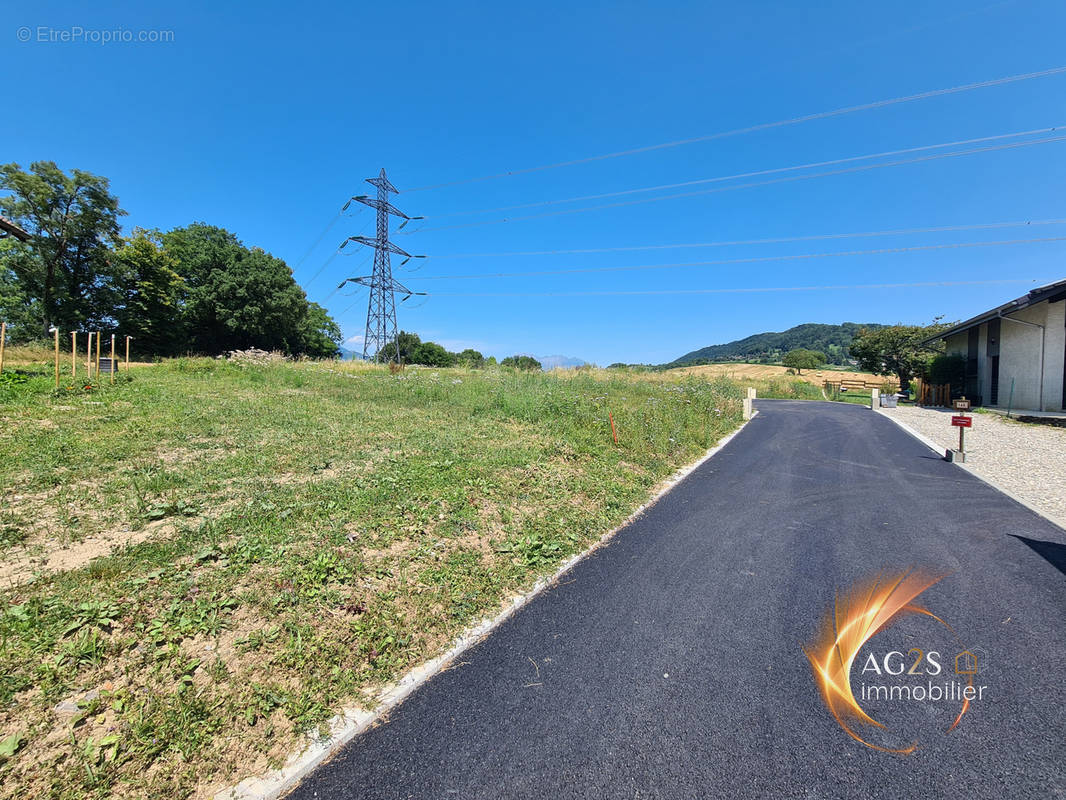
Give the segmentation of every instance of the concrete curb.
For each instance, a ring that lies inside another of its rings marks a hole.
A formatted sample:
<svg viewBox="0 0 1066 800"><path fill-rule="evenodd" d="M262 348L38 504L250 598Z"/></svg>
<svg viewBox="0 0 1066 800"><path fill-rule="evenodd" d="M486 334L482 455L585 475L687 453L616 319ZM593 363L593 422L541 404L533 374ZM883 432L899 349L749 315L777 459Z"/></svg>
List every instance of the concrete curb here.
<svg viewBox="0 0 1066 800"><path fill-rule="evenodd" d="M1009 490L997 484L988 478L978 473L965 462L954 462L955 466L959 467L975 477L1049 522L1066 531L1066 521L1055 518L1040 508ZM876 410L880 415L890 420L906 432L943 457L945 452L948 448L939 444L892 416L879 409Z"/></svg>
<svg viewBox="0 0 1066 800"><path fill-rule="evenodd" d="M462 653L479 642L533 599L555 584L578 563L605 544L619 531L630 524L695 470L725 447L749 423L750 419L722 439L695 462L680 469L664 482L661 488L617 527L607 532L585 550L566 559L551 576L542 577L524 594L516 595L493 617L484 619L460 635L449 650L411 670L396 682L386 686L375 696L375 709L347 708L328 722L329 737L312 741L305 749L292 755L281 768L260 776L245 779L236 785L216 793L213 800L276 800L292 789L309 774L349 742L383 718L426 681L444 670ZM751 420L759 414L753 410Z"/></svg>
<svg viewBox="0 0 1066 800"><path fill-rule="evenodd" d="M898 419L888 414L880 408L874 410L884 418L888 419L928 447L943 456L947 448L940 445ZM960 462L957 466L963 466Z"/></svg>

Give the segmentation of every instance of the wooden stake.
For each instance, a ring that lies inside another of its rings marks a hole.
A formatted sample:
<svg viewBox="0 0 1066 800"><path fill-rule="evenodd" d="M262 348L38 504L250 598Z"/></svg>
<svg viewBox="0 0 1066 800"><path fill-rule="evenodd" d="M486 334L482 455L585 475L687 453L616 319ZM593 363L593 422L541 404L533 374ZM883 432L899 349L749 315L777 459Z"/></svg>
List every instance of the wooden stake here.
<svg viewBox="0 0 1066 800"><path fill-rule="evenodd" d="M96 331L96 348L95 371L96 378L99 380L100 370L101 346L101 331Z"/></svg>
<svg viewBox="0 0 1066 800"><path fill-rule="evenodd" d="M110 376L110 382L113 386L114 383L115 367L116 367L115 360L115 335L112 333L111 338L110 359L111 363Z"/></svg>
<svg viewBox="0 0 1066 800"><path fill-rule="evenodd" d="M72 373L72 381L76 381L76 363L77 335L76 331L71 331L72 343L71 357Z"/></svg>
<svg viewBox="0 0 1066 800"><path fill-rule="evenodd" d="M93 334L91 331L87 333L86 367L87 381L91 382L92 378L91 359Z"/></svg>
<svg viewBox="0 0 1066 800"><path fill-rule="evenodd" d="M3 370L4 356L4 352L6 336L6 322L4 323L0 323L0 374Z"/></svg>
<svg viewBox="0 0 1066 800"><path fill-rule="evenodd" d="M125 336L125 366L127 374L129 373L129 363L130 346L131 336Z"/></svg>
<svg viewBox="0 0 1066 800"><path fill-rule="evenodd" d="M55 384L55 388L59 389L59 331L58 327L53 327L54 337L54 362Z"/></svg>

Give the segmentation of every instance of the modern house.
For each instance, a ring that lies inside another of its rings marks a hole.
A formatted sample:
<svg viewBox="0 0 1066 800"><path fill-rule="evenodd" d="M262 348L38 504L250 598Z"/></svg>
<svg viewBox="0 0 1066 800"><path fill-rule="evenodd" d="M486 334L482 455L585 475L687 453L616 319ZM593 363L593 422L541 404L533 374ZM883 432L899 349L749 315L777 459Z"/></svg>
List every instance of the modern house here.
<svg viewBox="0 0 1066 800"><path fill-rule="evenodd" d="M947 353L966 357L966 378L965 395L976 405L1039 411L1063 411L1066 407L1066 278L1035 289L1020 297L956 325L928 341L945 340Z"/></svg>

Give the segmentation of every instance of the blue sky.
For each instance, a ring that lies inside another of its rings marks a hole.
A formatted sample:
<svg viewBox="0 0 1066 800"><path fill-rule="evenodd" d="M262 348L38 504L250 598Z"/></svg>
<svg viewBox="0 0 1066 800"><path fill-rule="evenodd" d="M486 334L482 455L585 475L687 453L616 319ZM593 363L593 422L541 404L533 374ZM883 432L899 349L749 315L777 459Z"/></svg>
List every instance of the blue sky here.
<svg viewBox="0 0 1066 800"><path fill-rule="evenodd" d="M1065 218L1066 141L589 212L469 227L448 227L506 216L499 213L431 219L437 215L687 181L1066 124L1066 73L620 158L425 191L406 189L619 151L889 98L1066 65L1061 42L1066 6L1058 0L797 3L756 1L743 3L288 3L33 3L8 12L0 38L0 65L8 92L3 161L48 160L107 176L128 213L124 225L167 229L199 220L218 225L288 261L311 298L327 305L349 337L362 337L366 296L329 295L341 278L370 272L362 254L336 257L311 281L342 239L369 224L370 211L338 220L305 260L301 260L349 196L370 190L362 181L384 167L402 193L393 200L406 213L427 215L424 232L396 238L401 247L430 257L395 272L409 288L437 293L401 304L399 325L455 349L471 346L498 357L517 352L577 356L597 363L666 361L698 347L809 321L927 322L939 314L957 320L1024 293L1026 284L713 294L545 294L913 283L930 281L1053 280L1066 274L1064 242L694 267L465 280L426 280L431 276L626 266L1066 235L1066 225L884 236L877 238L565 255L483 257L458 254L648 246ZM170 43L37 41L41 31L73 29L173 31ZM595 205L577 202L523 213Z"/></svg>

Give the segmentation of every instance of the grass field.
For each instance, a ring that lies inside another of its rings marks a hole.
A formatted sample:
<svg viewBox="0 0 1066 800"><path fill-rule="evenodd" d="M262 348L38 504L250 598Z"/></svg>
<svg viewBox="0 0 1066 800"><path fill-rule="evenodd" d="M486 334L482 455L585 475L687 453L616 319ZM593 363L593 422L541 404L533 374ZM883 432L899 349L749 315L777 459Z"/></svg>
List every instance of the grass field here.
<svg viewBox="0 0 1066 800"><path fill-rule="evenodd" d="M732 362L677 368L668 372L711 379L721 377L744 381L777 380L799 380L820 387L827 381L838 380L842 377L858 380L863 380L879 385L891 379L869 373L850 370L824 368L804 371L798 375L793 375L787 367L765 364L754 364Z"/></svg>
<svg viewBox="0 0 1066 800"><path fill-rule="evenodd" d="M4 489L0 527L0 796L73 798L110 796L201 797L282 761L318 725L345 706L371 707L373 690L446 648L457 633L625 519L661 481L740 424L741 386L727 380L666 375L638 376L597 371L554 375L413 368L396 375L375 367L321 363L246 366L205 358L146 366L112 386L53 390L50 364L19 367L23 377L0 380L0 477ZM614 416L619 442L613 443L608 413Z"/></svg>

